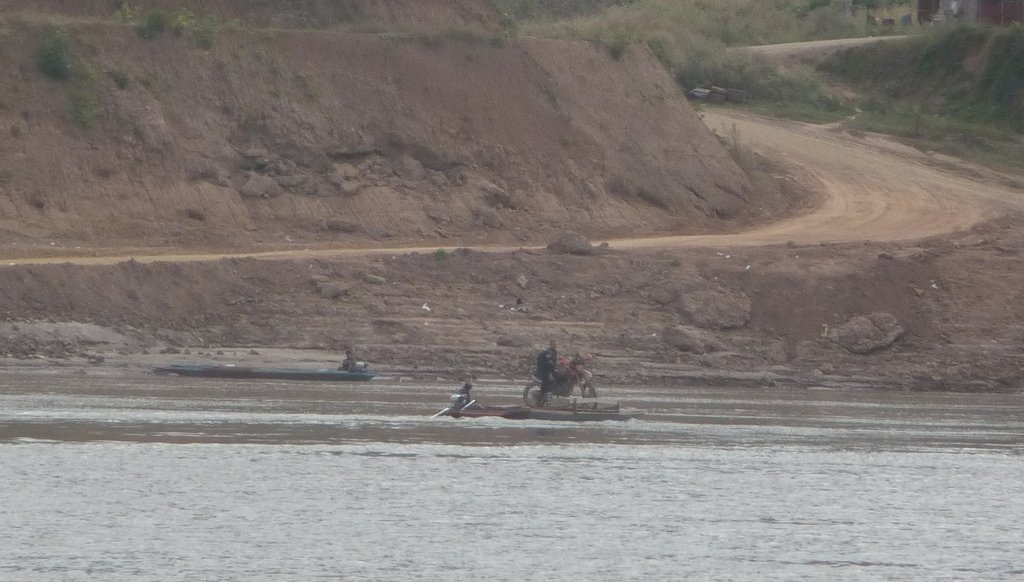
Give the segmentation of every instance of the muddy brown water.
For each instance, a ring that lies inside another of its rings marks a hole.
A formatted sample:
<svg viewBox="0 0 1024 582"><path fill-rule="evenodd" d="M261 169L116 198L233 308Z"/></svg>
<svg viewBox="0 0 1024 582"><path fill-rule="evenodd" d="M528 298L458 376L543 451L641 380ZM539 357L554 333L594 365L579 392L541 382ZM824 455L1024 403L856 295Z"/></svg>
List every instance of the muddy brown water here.
<svg viewBox="0 0 1024 582"><path fill-rule="evenodd" d="M633 421L585 423L428 418L443 407L454 386L390 381L347 385L190 379L144 375L41 373L0 373L0 579L7 580L760 580L1009 580L1024 577L1024 399L1021 395L935 394L759 388L607 388L603 392L639 414ZM480 381L476 396L487 404L515 404L517 386Z"/></svg>

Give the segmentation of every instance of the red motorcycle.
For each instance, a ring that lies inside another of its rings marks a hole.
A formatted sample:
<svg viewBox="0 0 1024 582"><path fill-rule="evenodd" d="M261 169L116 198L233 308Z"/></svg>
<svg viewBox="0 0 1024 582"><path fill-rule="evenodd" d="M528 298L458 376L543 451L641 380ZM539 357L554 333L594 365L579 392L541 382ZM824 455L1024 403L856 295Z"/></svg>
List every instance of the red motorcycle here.
<svg viewBox="0 0 1024 582"><path fill-rule="evenodd" d="M562 358L558 363L552 388L548 391L543 391L541 379L535 378L525 386L523 393L523 399L528 407L541 408L550 404L551 397L564 398L571 397L578 386L582 398L597 398L596 390L592 383L592 372L587 369L592 359L590 355L582 355L577 354L570 358Z"/></svg>

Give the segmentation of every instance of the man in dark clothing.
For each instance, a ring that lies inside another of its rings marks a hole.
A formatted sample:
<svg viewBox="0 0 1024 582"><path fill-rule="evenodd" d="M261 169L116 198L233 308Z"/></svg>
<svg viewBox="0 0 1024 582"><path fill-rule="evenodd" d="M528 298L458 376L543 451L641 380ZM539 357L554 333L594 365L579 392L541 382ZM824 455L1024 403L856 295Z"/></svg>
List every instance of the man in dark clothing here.
<svg viewBox="0 0 1024 582"><path fill-rule="evenodd" d="M541 388L542 392L549 392L554 389L555 375L558 359L556 340L550 339L548 348L539 353L537 360L537 376L541 383Z"/></svg>
<svg viewBox="0 0 1024 582"><path fill-rule="evenodd" d="M471 396L472 384L472 377L467 377L463 386L456 395L457 399L453 403L453 410L456 411L463 409L473 400Z"/></svg>
<svg viewBox="0 0 1024 582"><path fill-rule="evenodd" d="M346 349L345 354L345 359L343 360L339 369L346 372L359 372L357 359L355 357L352 349Z"/></svg>

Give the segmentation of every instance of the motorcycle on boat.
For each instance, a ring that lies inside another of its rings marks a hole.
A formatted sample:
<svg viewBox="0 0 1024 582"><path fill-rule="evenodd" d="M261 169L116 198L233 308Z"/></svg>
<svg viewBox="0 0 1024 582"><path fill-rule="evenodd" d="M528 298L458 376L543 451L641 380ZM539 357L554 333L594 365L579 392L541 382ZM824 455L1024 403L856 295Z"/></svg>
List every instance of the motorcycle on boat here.
<svg viewBox="0 0 1024 582"><path fill-rule="evenodd" d="M532 408L542 408L548 406L554 398L570 398L578 386L581 398L597 398L596 390L592 382L592 372L586 368L592 359L590 355L581 355L577 354L570 358L563 358L559 363L551 390L545 391L541 389L542 383L541 379L535 377L526 385L523 391L523 399L526 405Z"/></svg>

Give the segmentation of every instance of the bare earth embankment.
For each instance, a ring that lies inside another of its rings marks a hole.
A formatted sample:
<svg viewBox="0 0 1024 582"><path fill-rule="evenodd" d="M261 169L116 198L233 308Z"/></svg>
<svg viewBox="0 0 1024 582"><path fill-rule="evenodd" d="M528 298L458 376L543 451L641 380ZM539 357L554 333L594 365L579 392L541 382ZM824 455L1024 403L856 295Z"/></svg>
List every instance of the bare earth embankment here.
<svg viewBox="0 0 1024 582"><path fill-rule="evenodd" d="M58 116L62 100L33 70L14 67L23 88L6 95L1 129L19 138L0 143L6 159L20 160L1 181L0 349L5 367L58 366L109 373L177 360L326 364L350 344L387 374L454 378L464 371L523 379L533 352L553 336L567 349L593 352L600 382L873 386L896 389L1021 390L1024 325L1020 181L949 159L917 152L884 138L710 109L703 124L772 160L771 173L746 177L701 123L651 56L637 49L618 62L594 45L529 41L506 44L471 39L281 32L267 38L226 37L213 53L195 53L172 38L142 46L131 31L89 24L93 63L124 68L133 79L160 73L124 94L108 86L96 129L74 129ZM547 251L544 244L571 229L610 243L601 249L578 243ZM349 68L286 70L314 50ZM7 27L15 46L30 46L32 24ZM30 50L13 48L2 56L17 64L30 58ZM146 52L138 62L118 59L128 49ZM57 166L46 152L65 147Z"/></svg>
<svg viewBox="0 0 1024 582"><path fill-rule="evenodd" d="M705 117L710 126L736 124L749 146L782 156L803 180L820 180L823 201L799 216L734 235L617 240L605 251L589 255L555 254L541 249L490 253L466 250L439 255L432 246L369 252L348 249L293 251L264 258L146 257L126 263L113 256L103 266L19 265L5 269L7 313L88 322L122 331L124 344L81 345L86 353L106 353L108 365L135 366L188 357L236 362L329 361L333 353L350 342L391 373L451 377L468 368L486 374L523 377L531 351L551 335L571 348L596 352L603 381L883 386L900 389L1015 390L1021 386L1022 340L1020 256L1024 249L1018 213L1023 197L1000 176L977 168L970 175L878 137L838 135L824 128L721 112ZM169 346L192 355L156 354ZM266 351L274 346L308 348L301 351ZM523 298L525 309L510 311L516 297Z"/></svg>

